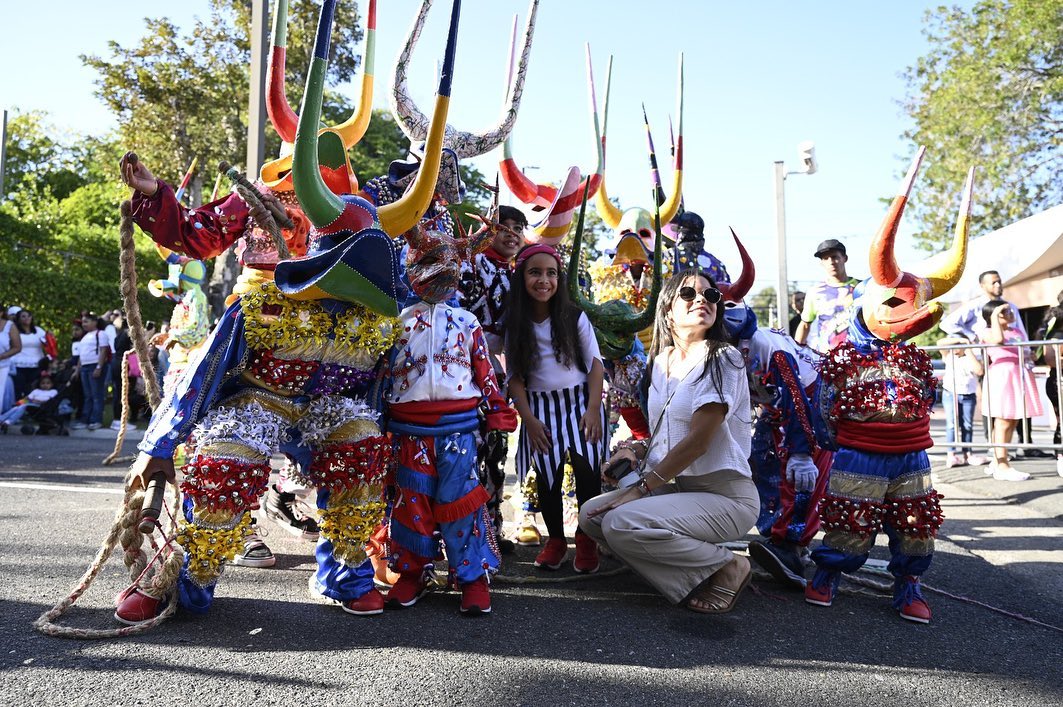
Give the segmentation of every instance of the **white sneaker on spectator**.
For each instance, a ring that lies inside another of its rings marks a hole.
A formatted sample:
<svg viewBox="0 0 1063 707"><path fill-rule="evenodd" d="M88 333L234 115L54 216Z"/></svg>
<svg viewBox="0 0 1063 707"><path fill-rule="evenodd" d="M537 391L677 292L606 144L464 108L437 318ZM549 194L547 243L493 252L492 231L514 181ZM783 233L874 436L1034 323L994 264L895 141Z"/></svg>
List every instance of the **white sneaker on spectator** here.
<svg viewBox="0 0 1063 707"><path fill-rule="evenodd" d="M990 459L983 455L971 454L967 456L967 461L969 465L976 466L981 466L986 465L990 463Z"/></svg>
<svg viewBox="0 0 1063 707"><path fill-rule="evenodd" d="M1003 467L997 466L993 474L993 479L1004 481L1024 481L1030 478L1029 474L1010 467Z"/></svg>
<svg viewBox="0 0 1063 707"><path fill-rule="evenodd" d="M1057 474L1063 478L1063 455L1057 455L1056 459L1057 467Z"/></svg>
<svg viewBox="0 0 1063 707"><path fill-rule="evenodd" d="M122 427L122 424L120 420L115 420L110 424L110 429L116 431L120 431Z"/></svg>
<svg viewBox="0 0 1063 707"><path fill-rule="evenodd" d="M87 429L91 431L97 430L101 427L101 423L91 423L87 425Z"/></svg>
<svg viewBox="0 0 1063 707"><path fill-rule="evenodd" d="M78 430L82 429L86 429L87 425L84 423L79 421L75 421L69 425L70 429Z"/></svg>

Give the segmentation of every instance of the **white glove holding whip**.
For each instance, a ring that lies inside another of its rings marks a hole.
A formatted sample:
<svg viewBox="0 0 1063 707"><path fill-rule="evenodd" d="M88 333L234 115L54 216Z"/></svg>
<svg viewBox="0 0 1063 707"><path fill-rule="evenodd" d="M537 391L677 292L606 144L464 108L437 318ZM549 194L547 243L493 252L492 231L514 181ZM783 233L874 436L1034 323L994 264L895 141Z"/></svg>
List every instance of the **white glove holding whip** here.
<svg viewBox="0 0 1063 707"><path fill-rule="evenodd" d="M818 476L819 471L808 454L795 454L788 459L786 470L786 477L789 482L794 485L796 491L809 493L814 490Z"/></svg>

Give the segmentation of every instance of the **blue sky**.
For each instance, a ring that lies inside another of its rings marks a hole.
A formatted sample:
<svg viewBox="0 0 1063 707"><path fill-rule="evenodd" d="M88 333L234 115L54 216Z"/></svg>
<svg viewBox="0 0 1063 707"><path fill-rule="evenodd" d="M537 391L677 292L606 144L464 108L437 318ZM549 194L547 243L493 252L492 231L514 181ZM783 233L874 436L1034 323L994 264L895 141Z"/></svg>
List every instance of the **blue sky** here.
<svg viewBox="0 0 1063 707"><path fill-rule="evenodd" d="M921 31L923 12L937 3L795 2L724 3L700 0L614 0L542 0L523 102L514 133L515 156L538 181L559 181L571 164L590 171L595 161L584 66L584 42L591 42L601 102L607 57L614 54L607 183L623 207L649 204L649 182L640 104L646 101L666 185L672 172L667 156L667 117L675 111L676 56L683 51L686 64L685 130L687 207L706 218L710 249L737 270L737 256L726 229L732 225L758 261L757 287L773 283L776 264L772 169L775 159L797 169L797 142L815 140L820 172L786 180L789 278L809 284L821 277L813 252L818 241L836 237L848 245L850 274L865 276L867 247L885 209L879 198L892 196L913 146L900 138L908 123L898 102L906 93L900 73L927 50ZM182 2L94 3L54 0L5 13L5 41L0 44L0 65L8 67L0 91L0 106L47 110L60 128L100 134L114 126L112 117L92 94L94 74L77 59L80 53L105 53L108 39L131 45L143 34L143 16L166 16L187 28L195 16L208 16L207 0ZM502 99L512 15L518 12L522 28L529 4L523 0L464 0L450 122L467 131L485 128L497 119ZM394 59L419 5L415 0L379 0L376 107L385 107ZM423 107L430 108L437 60L441 55L450 3L436 0L410 70L410 88ZM501 149L475 163L488 176L495 173ZM922 256L902 246L902 265ZM49 42L43 49L39 38L46 25Z"/></svg>

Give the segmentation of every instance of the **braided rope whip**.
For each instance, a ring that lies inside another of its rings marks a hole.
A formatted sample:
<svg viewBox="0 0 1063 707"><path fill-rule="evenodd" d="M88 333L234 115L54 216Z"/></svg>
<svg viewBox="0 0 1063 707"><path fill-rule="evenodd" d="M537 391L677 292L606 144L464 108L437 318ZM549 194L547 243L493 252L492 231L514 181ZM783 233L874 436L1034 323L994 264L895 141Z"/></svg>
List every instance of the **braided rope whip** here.
<svg viewBox="0 0 1063 707"><path fill-rule="evenodd" d="M132 488L133 472L131 468L123 481L124 497L111 528L91 564L66 597L39 617L32 626L43 634L55 637L82 639L115 638L144 632L168 619L177 610L177 601L171 601L157 617L141 624L114 629L89 629L60 625L54 621L70 609L92 584L110 558L117 545L121 543L124 563L129 571L131 583L127 591L145 584L143 591L158 598L170 594L176 583L184 558L184 552L173 543L177 518L180 511L180 494L175 492L168 530L158 526L165 538L150 561L142 548L145 536L139 529L145 491ZM160 395L154 368L148 355L148 341L137 299L134 240L131 202L127 200L121 204L120 239L121 291L136 354L142 366L150 406L154 409L159 405ZM117 438L115 450L102 462L106 465L116 462L124 440L130 403L127 395L129 356L134 352L126 352L122 362L123 386L122 427ZM165 555L159 567L154 563Z"/></svg>
<svg viewBox="0 0 1063 707"><path fill-rule="evenodd" d="M120 428L116 440L114 450L101 463L106 466L121 461L133 461L136 457L123 457L119 456L125 440L130 409L129 394L129 357L134 354L134 350L128 350L123 355L121 369L122 379L121 390L122 400Z"/></svg>
<svg viewBox="0 0 1063 707"><path fill-rule="evenodd" d="M240 197L248 206L250 216L255 223L270 235L281 259L289 259L291 255L280 228L293 229L295 226L288 216L284 206L273 194L263 194L241 173L225 161L221 161L218 166L219 171L227 176Z"/></svg>

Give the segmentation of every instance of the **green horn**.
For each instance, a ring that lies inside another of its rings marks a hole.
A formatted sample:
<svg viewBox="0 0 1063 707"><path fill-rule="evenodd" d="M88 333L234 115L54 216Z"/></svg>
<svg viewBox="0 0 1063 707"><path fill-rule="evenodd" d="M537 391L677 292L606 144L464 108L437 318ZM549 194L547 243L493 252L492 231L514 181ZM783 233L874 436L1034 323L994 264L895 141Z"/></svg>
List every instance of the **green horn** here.
<svg viewBox="0 0 1063 707"><path fill-rule="evenodd" d="M579 255L581 251L588 195L589 189L584 189L571 253L568 266L568 280L569 294L572 301L579 309L583 310L594 324L598 311L598 306L588 300L584 295L579 286Z"/></svg>
<svg viewBox="0 0 1063 707"><path fill-rule="evenodd" d="M659 204L654 198L655 208L655 242L653 270L653 279L650 296L647 300L644 311L632 320L633 331L640 331L651 325L655 319L657 305L663 281L663 239Z"/></svg>

